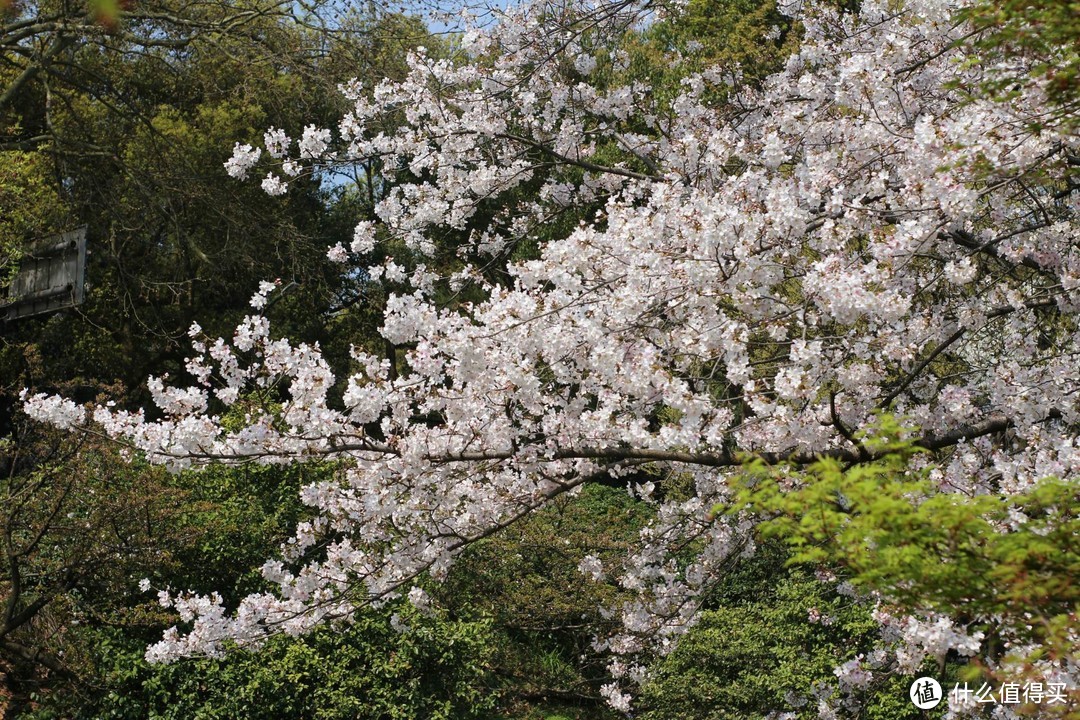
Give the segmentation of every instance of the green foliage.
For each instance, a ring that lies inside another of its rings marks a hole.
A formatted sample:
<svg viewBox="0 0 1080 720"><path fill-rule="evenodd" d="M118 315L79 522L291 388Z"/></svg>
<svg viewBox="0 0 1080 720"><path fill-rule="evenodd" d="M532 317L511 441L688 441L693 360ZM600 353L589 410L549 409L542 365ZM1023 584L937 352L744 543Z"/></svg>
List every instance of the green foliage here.
<svg viewBox="0 0 1080 720"><path fill-rule="evenodd" d="M491 620L467 612L422 617L408 604L361 612L354 623L322 628L303 638L277 636L256 652L235 651L219 659L191 660L168 666L152 666L143 661L143 652L177 618L134 590L140 576L148 576L155 588L168 586L202 592L221 591L227 603L267 587L255 568L284 541L307 510L299 501L299 486L336 472L334 465L276 468L251 465L156 477L159 485L147 491L140 467L116 463L138 481L153 513L136 506L123 511L144 513L156 544L142 540L153 561L139 555L120 565L105 557L93 566L108 572L111 586L98 585L95 597L79 592L57 597L56 617L76 618L51 645L83 680L66 693L39 693L33 710L26 709L23 716L37 718L298 718L469 718L482 716L497 700L489 670L496 647ZM116 512L87 496L81 504L90 512ZM389 625L394 612L410 630L400 634ZM47 512L50 497L41 497L36 504ZM105 551L110 547L97 536L91 539ZM114 516L105 531L122 520ZM56 532L54 542L67 537Z"/></svg>
<svg viewBox="0 0 1080 720"><path fill-rule="evenodd" d="M320 341L330 360L345 368L351 343L369 344L379 323L379 299L358 292L325 258L326 247L350 237L357 218L370 216L376 194L323 187L319 178L300 177L285 198L270 198L254 183L237 183L221 167L236 141L259 143L267 126L281 127L297 138L307 122L334 126L344 104L335 84L355 75L378 78L403 75L405 50L421 42L436 47L419 20L390 15L338 17L340 33L327 35L260 3L108 3L67 7L96 41L55 44L63 63L50 63L20 86L18 69L0 68L0 274L12 268L26 240L76 223L90 225L87 300L77 312L27 319L6 328L0 351L0 435L8 431L14 396L22 387L57 390L88 401L108 382L110 397L128 408L145 403L147 374L183 376L187 328L197 318L209 335L230 334L259 280L282 278L288 288L269 309L277 330L307 341ZM283 469L247 466L170 476L118 461L116 447L64 454L62 463L36 464L34 449L21 437L10 446L21 464L0 486L0 494L25 499L10 516L0 511L17 539L42 533L38 553L25 555L23 590L10 594L9 579L0 574L0 603L12 598L24 609L46 595L48 602L18 631L19 649L38 660L14 662L12 646L0 646L0 671L15 713L39 712L44 717L146 717L189 693L171 717L213 716L211 705L197 705L199 684L217 688L225 716L250 717L238 699L232 706L220 698L258 695L239 682L260 660L220 665L190 663L162 672L145 667L141 653L177 619L134 591L142 576L160 587L222 592L227 603L265 586L257 568L287 539L308 510L299 500L299 488L317 475L333 476L331 465ZM328 695L336 685L357 691L352 703L367 703L363 682L382 695L364 706L374 717L468 717L490 703L463 693L480 693L486 620L418 620L412 639L386 640L376 626L387 618L375 614L347 631L339 649L329 637L270 644L282 653L280 672L306 673L329 718L365 716ZM351 651L376 658L384 643L383 666L347 664L360 678L346 682L314 665L332 666ZM179 8L180 23L131 20L135 12L165 15ZM12 15L52 11L47 3L12 6ZM266 676L264 686L285 697L283 681ZM141 45L134 38L145 30L156 42ZM317 717L310 704L295 717ZM395 674L407 684L391 686Z"/></svg>
<svg viewBox="0 0 1080 720"><path fill-rule="evenodd" d="M178 508L184 496L163 471L124 461L115 445L54 430L20 426L15 437L0 440L0 598L0 661L5 665L4 680L16 710L31 692L47 699L52 685L92 672L92 643L83 642L82 632L91 625L113 623L125 617L140 571L153 565L166 574L174 561L169 551L183 546L185 536Z"/></svg>
<svg viewBox="0 0 1080 720"><path fill-rule="evenodd" d="M96 631L98 663L107 671L103 679L108 691L93 699L80 698L72 708L60 702L37 717L116 718L167 720L362 720L408 720L421 717L436 720L466 720L483 717L494 704L495 695L486 689L491 649L491 623L483 620L453 619L444 614L424 618L408 605L361 613L354 623L325 627L303 637L276 636L255 652L235 650L221 658L189 660L166 666L146 664L141 657L144 646L114 628ZM390 626L390 617L395 611L410 629L400 633Z"/></svg>
<svg viewBox="0 0 1080 720"><path fill-rule="evenodd" d="M656 664L654 676L642 691L640 718L647 720L700 720L766 717L776 712L794 712L798 717L816 718L818 709L811 692L834 681L833 668L871 646L876 627L867 608L837 593L802 570L783 571L784 553L774 544L761 549L757 557L742 562L738 570L723 580L717 591L722 603L704 613L673 653ZM815 623L807 620L812 611L826 620ZM897 719L906 715L888 715Z"/></svg>
<svg viewBox="0 0 1080 720"><path fill-rule="evenodd" d="M22 214L41 225L53 201L71 223L88 225L87 299L78 314L26 319L8 328L0 354L0 374L30 387L78 378L90 384L122 382L132 403L146 402L141 386L148 374L183 376L187 328L197 319L210 335L230 334L259 281L281 278L289 290L272 311L275 329L308 342L327 340L331 323L338 343L328 348L331 359L347 363L349 342L363 341L377 324L338 268L324 258L328 246L350 239L356 220L369 214L378 197L371 186L350 197L309 175L291 179L288 196L271 199L256 182L240 183L228 177L222 165L236 142L261 143L263 132L272 125L298 137L307 123L333 127L346 105L336 86L351 77L401 76L406 48L431 41L419 20L386 14L374 20L357 14L338 17L339 32L321 36L310 23L256 0L223 4L155 0L152 4L120 5L120 31L110 35L97 23L78 27L100 42L63 45L63 63L46 64L0 107L0 200L11 200L19 210L0 219L0 264L7 264L8 235L21 237L39 229L9 228ZM359 305L356 320L333 313L344 301ZM4 140L28 147L26 169L13 176L23 156ZM12 86L16 76L0 67L0 85ZM136 38L141 31L155 35L155 43L140 46ZM22 4L14 11L30 15L48 8ZM356 331L350 339L342 331L342 323ZM43 186L41 192L28 190L31 180ZM45 81L54 100L46 104ZM141 22L139 12L156 18ZM28 351L38 363L25 362Z"/></svg>
<svg viewBox="0 0 1080 720"><path fill-rule="evenodd" d="M66 228L67 214L51 176L52 163L45 154L19 151L4 153L0 168L0 223L0 288L4 287L17 267L18 261L29 241Z"/></svg>
<svg viewBox="0 0 1080 720"><path fill-rule="evenodd" d="M978 30L972 40L976 53L989 64L1005 56L1030 60L1033 66L1030 76L1020 77L1007 74L983 89L995 94L1007 94L1013 85L1034 79L1045 83L1050 99L1057 104L1056 118L1075 130L1080 102L1080 3L1075 0L1044 0L1034 3L1023 0L996 0L992 2L980 2L960 13L961 17L973 23Z"/></svg>
<svg viewBox="0 0 1080 720"><path fill-rule="evenodd" d="M323 465L299 466L286 468L247 465L231 468L215 467L199 472L185 473L176 480L185 491L185 502L178 510L183 526L193 532L190 543L175 548L177 567L170 568L167 574L149 574L155 586L170 586L202 592L219 591L227 602L233 602L250 593L265 589L258 567L290 537L297 523L309 511L299 500L301 486L320 477L332 478L333 467Z"/></svg>
<svg viewBox="0 0 1080 720"><path fill-rule="evenodd" d="M596 555L607 568L618 569L629 546L651 514L650 507L631 498L623 489L588 485L576 498L560 498L548 507L471 549L460 561L439 594L455 612L480 612L494 620L493 662L501 683L504 717L538 719L560 714L577 719L599 719L615 717L603 704L598 688L606 681L605 660L590 647L594 635L608 634L619 620L602 618L598 607L617 607L624 597L611 577L596 583L582 575L577 566L586 554Z"/></svg>
<svg viewBox="0 0 1080 720"><path fill-rule="evenodd" d="M684 76L687 71L697 71L716 65L730 71L737 71L744 81L756 84L778 70L787 56L796 49L798 33L793 31L790 18L780 13L772 0L691 0L684 13L673 20L658 24L646 34L647 42L657 49L677 52L682 61L672 69ZM653 77L650 71L645 77Z"/></svg>
<svg viewBox="0 0 1080 720"><path fill-rule="evenodd" d="M44 462L4 478L0 490L10 495L42 481L36 498L10 523L25 540L63 504L62 522L46 534L29 572L41 582L24 604L50 591L56 596L37 626L22 630L28 643L66 657L63 667L77 677L42 688L30 718L521 718L555 720L612 719L597 691L609 678L589 642L615 625L597 611L625 598L613 579L591 583L576 568L587 553L616 569L652 511L617 488L587 486L471 549L436 594L443 607L431 618L399 605L360 613L355 623L324 628L304 638L275 637L261 650L164 666L147 666L142 653L176 619L132 589L144 575L156 586L222 591L228 603L264 586L256 568L309 512L298 500L300 486L335 474L334 465L275 468L243 466L169 477L117 462L114 449L96 448L58 463ZM0 363L6 383L51 385L75 376L92 385L122 377L130 405L143 399L136 388L148 372L183 374L185 330L197 318L211 334L228 332L260 278L297 282L270 310L276 329L296 338L322 341L329 358L343 367L351 341L372 348L387 286L342 277L322 260L327 246L348 238L357 217L372 218L379 167L359 168L354 189L325 189L314 178L299 179L288 197L270 200L255 186L229 181L220 166L235 141L256 142L271 124L297 135L303 123L335 117L334 83L354 74L400 75L404 48L428 39L415 21L388 15L380 28L354 17L369 40L357 45L330 40L336 51L306 70L296 52L314 39L299 27L268 19L245 35L195 39L181 48L112 53L90 43L66 49L65 63L103 84L85 91L69 87L48 122L66 141L64 153L3 151L0 174L0 275L28 238L76 218L92 224L91 280L85 316L29 321L11 335ZM676 651L658 661L641 700L639 718L761 718L784 708L808 718L818 713L812 690L834 680L833 668L870 645L876 630L864 606L816 581L802 564L842 567L855 586L881 593L900 608L937 610L977 621L993 617L998 626L1066 657L1078 609L1080 498L1076 485L1049 479L1018 495L963 496L939 491L908 463L917 452L889 420L864 446L880 459L850 467L825 459L806 470L749 465L733 511L758 513L763 546L754 558L737 563L707 597L707 610ZM686 13L624 38L625 64L609 56L596 71L601 83L642 82L667 110L687 74L714 64L741 69L743 82L758 83L794 48L799 33L769 2L691 0ZM1007 1L972 11L985 29L981 47L1065 60L1041 65L1060 104L1075 102L1077 9L1069 0L1034 5ZM914 717L900 678L880 677L865 717L885 720ZM33 84L20 97L10 128L42 130L41 94ZM572 208L535 232L541 240L565 235L603 204ZM480 206L478 223L530 198L544 178ZM645 163L617 146L598 146L593 161L648 173ZM458 269L464 232L441 237L436 262L441 270ZM484 271L505 280L505 263L536 256L537 241L522 241ZM101 23L122 22L123 1L91 0ZM73 564L83 573L73 587L48 582ZM690 493L684 478L665 477L660 492ZM394 611L413 629L400 634L389 626ZM103 99L106 90L124 98L125 114ZM476 298L446 289L446 306ZM831 624L808 621L813 610Z"/></svg>
<svg viewBox="0 0 1080 720"><path fill-rule="evenodd" d="M120 19L121 5L120 0L90 0L89 4L91 12L97 21L107 28L111 28L116 26Z"/></svg>
<svg viewBox="0 0 1080 720"><path fill-rule="evenodd" d="M793 562L836 565L846 569L854 586L876 592L904 611L935 611L969 620L985 630L993 647L995 635L1040 644L1051 656L1074 657L1079 648L1064 630L1080 616L1080 590L1074 581L1080 574L1080 548L1075 541L1080 529L1080 487L1074 482L1045 479L1018 493L969 495L941 490L929 480L930 464L921 471L911 471L909 461L919 450L903 439L896 422L886 417L876 437L863 443L878 460L848 467L826 458L805 469L771 468L759 463L750 464L732 512L750 511L764 517L758 532L790 547Z"/></svg>

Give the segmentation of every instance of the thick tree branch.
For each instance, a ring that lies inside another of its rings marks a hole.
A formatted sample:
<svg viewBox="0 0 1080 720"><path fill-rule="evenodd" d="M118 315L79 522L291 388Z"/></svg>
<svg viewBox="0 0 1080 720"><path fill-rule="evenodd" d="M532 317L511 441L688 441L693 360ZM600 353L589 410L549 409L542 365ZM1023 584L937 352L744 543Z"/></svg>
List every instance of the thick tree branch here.
<svg viewBox="0 0 1080 720"><path fill-rule="evenodd" d="M50 60L73 42L73 38L65 35L57 35L45 51L35 61L31 62L15 80L0 95L0 110L10 104L21 89L43 69L47 66Z"/></svg>
<svg viewBox="0 0 1080 720"><path fill-rule="evenodd" d="M496 450L426 455L423 460L433 465L503 461L519 458L539 463L566 460L602 460L610 462L636 461L651 462L668 462L707 467L735 467L756 456L770 464L808 465L825 457L853 463L877 460L888 454L887 450L874 451L833 448L817 452L794 451L790 452L701 452L610 446L583 446L550 451L544 448L531 447L521 451ZM915 445L927 450L943 449L963 441L1007 430L1015 426L1014 420L996 413L982 421L965 425L943 433L929 433L911 439ZM394 447L383 443L352 441L332 444L323 452L312 451L307 455L310 459L352 453L398 456L404 454ZM262 452L238 454L186 452L178 455L164 452L160 456L206 461L241 462L289 456L280 453ZM1059 419L1062 414L1056 410L1050 412L1043 420Z"/></svg>

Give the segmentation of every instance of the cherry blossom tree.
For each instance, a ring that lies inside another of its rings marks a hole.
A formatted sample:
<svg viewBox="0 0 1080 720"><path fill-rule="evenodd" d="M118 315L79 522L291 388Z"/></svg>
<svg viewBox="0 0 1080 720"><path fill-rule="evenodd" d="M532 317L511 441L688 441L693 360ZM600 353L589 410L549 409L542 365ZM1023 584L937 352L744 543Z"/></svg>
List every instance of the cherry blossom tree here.
<svg viewBox="0 0 1080 720"><path fill-rule="evenodd" d="M104 407L91 413L95 426L174 469L212 463L338 461L338 478L302 490L314 516L262 571L277 588L226 609L218 598L161 591L185 622L147 652L154 661L207 652L350 617L358 604L406 594L421 609L428 599L412 582L422 574L442 578L460 550L589 482L616 483L657 506L655 518L621 568L584 560L584 576L614 575L639 598L619 609L625 632L606 640L614 675L629 685L644 678L639 652L669 649L694 621L698 597L734 558L753 551L753 518L715 512L731 500L730 483L749 457L799 466L824 456L851 465L876 461L883 451L863 437L883 411L902 417L914 442L937 454L910 459L942 493L1020 494L1046 475L1071 481L1079 471L1080 244L1077 135L1047 95L1044 76L1024 74L1029 58L972 51L977 28L954 19L958 6L948 0L864 1L856 13L809 1L784 8L804 28L801 48L763 85L743 84L735 67L687 73L676 97L660 97L645 83L623 83L626 33L680 9L634 0L561 0L513 8L497 24L464 32L459 62L414 53L405 81L342 87L353 106L336 129L308 126L297 140L270 128L263 149L239 144L225 169L240 180L259 172L266 192L281 195L299 173L359 164L382 172L378 221L358 225L352 243L328 249L345 271L392 288L380 333L396 351L386 358L355 348L352 368L334 373L316 347L275 337L263 309L277 288L264 282L233 338L213 339L192 327L191 386L149 381L161 417ZM927 657L977 653L980 638L948 615L893 618L882 611L883 645L895 667L916 668ZM28 397L28 412L70 428L88 422L83 409L61 398ZM255 388L280 389L281 404L249 412L241 428L221 421L222 411ZM428 260L445 247L455 237L458 266L449 274ZM694 485L690 500L667 500L662 484L675 477ZM1021 78L1003 98L977 90L998 77ZM615 708L628 708L626 687L612 683L604 691ZM1076 667L1053 662L1046 672L1068 675Z"/></svg>

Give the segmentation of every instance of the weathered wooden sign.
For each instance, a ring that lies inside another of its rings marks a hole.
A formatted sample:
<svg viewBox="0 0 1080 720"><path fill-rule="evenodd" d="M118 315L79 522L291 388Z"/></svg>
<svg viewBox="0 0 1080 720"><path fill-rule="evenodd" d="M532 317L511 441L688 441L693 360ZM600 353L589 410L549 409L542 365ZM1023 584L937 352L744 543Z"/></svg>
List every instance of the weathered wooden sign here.
<svg viewBox="0 0 1080 720"><path fill-rule="evenodd" d="M35 244L19 259L19 270L7 290L7 302L0 307L7 321L72 307L83 302L86 254L86 227L51 236Z"/></svg>

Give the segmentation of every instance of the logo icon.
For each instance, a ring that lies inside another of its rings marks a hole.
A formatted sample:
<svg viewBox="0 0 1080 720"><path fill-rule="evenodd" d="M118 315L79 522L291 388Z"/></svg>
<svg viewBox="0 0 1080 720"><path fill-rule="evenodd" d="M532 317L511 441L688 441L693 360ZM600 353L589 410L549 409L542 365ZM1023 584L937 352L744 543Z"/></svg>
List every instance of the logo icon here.
<svg viewBox="0 0 1080 720"><path fill-rule="evenodd" d="M941 686L935 679L927 677L922 677L915 680L910 687L909 695L912 703L919 709L931 709L937 706L943 700L943 695Z"/></svg>

